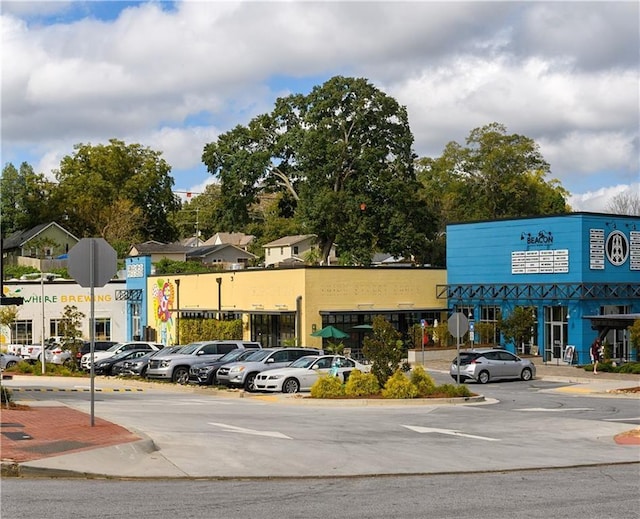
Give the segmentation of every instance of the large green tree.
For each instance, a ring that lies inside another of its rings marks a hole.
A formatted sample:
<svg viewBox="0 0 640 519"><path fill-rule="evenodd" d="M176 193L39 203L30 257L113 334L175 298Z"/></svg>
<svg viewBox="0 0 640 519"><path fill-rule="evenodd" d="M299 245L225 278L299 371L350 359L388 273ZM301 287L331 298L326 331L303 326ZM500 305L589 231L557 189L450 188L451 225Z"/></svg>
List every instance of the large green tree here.
<svg viewBox="0 0 640 519"><path fill-rule="evenodd" d="M493 123L483 127L472 130L466 140L466 147L453 141L447 144L442 155L437 158L423 158L418 161L418 175L425 188L427 195L441 216L441 224L455 221L488 220L502 218L558 214L570 211L567 202L568 193L556 179L547 180L550 168L533 139L519 134L508 134L505 126Z"/></svg>
<svg viewBox="0 0 640 519"><path fill-rule="evenodd" d="M316 87L307 95L291 95L277 100L273 112L253 118L247 126L239 126L220 136L218 140L205 146L202 159L209 171L220 179L226 222L234 230L240 230L250 222L251 210L264 193L287 192L295 207L294 213L304 232L318 235L321 258L325 261L333 245L337 244L341 255L351 257L354 263L369 264L374 251L384 251L400 256L414 255L420 260L433 225L425 204L420 203L414 168L413 139L405 108L364 79L337 76Z"/></svg>
<svg viewBox="0 0 640 519"><path fill-rule="evenodd" d="M496 122L471 131L464 145L452 141L446 145L441 156L436 158L424 157L416 161L417 176L422 185L421 196L437 220L438 232L428 246L429 262L438 265L445 265L446 224L454 222L559 214L571 211L566 202L569 194L556 179L546 179L550 173L550 166L544 159L535 141L525 136L507 133L506 127Z"/></svg>
<svg viewBox="0 0 640 519"><path fill-rule="evenodd" d="M48 201L50 196L56 185L44 177L44 175L35 173L32 166L23 161L18 170L12 163L8 163L3 169L0 184L0 217L2 235L6 236L18 230L26 230L49 220L56 220L58 216Z"/></svg>
<svg viewBox="0 0 640 519"><path fill-rule="evenodd" d="M116 231L118 219L125 208L138 209L140 213L133 214L138 224L130 230L130 239L154 239L160 241L173 241L177 235L176 229L170 224L168 216L180 208L179 200L172 190L174 182L170 174L171 168L158 152L137 144L128 144L112 138L107 145L76 144L73 155L66 156L62 159L59 170L54 172L59 183L52 200L65 213L68 227L78 236L108 236L115 233L120 240L129 238Z"/></svg>

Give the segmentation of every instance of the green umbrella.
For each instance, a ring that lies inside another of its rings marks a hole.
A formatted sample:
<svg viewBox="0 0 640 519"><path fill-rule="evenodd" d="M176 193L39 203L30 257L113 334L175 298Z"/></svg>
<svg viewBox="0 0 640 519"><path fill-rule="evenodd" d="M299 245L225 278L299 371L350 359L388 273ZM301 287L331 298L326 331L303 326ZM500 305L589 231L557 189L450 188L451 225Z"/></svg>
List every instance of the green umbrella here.
<svg viewBox="0 0 640 519"><path fill-rule="evenodd" d="M349 337L349 334L346 333L333 326L330 325L311 333L311 336L317 337L328 338L340 339Z"/></svg>

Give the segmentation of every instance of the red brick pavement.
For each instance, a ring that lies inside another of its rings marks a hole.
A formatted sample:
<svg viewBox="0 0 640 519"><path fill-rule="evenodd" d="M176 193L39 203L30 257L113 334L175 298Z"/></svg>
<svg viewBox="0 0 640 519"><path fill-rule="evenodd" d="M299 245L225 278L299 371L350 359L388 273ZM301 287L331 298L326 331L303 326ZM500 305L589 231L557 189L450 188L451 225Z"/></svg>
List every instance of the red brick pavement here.
<svg viewBox="0 0 640 519"><path fill-rule="evenodd" d="M64 454L135 441L141 439L123 427L95 417L92 427L90 415L64 406L54 407L36 407L22 406L18 408L0 408L0 457L3 462L22 462L51 457Z"/></svg>

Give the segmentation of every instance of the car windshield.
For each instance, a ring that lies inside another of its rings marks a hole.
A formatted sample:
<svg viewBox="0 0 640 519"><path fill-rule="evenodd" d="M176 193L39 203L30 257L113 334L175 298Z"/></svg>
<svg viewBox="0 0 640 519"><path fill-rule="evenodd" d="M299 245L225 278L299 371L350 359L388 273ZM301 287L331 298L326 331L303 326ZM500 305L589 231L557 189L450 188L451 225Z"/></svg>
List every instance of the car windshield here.
<svg viewBox="0 0 640 519"><path fill-rule="evenodd" d="M118 343L116 344L115 344L106 350L106 351L110 352L114 352L119 350L123 345L122 343Z"/></svg>
<svg viewBox="0 0 640 519"><path fill-rule="evenodd" d="M306 356L298 359L289 365L289 367L300 368L306 368L308 367L319 358L316 356Z"/></svg>
<svg viewBox="0 0 640 519"><path fill-rule="evenodd" d="M460 355L460 364L463 365L471 363L471 361L475 359L479 356L481 356L477 353L465 352L461 352ZM454 358L452 362L453 364L457 364L457 358L458 357Z"/></svg>
<svg viewBox="0 0 640 519"><path fill-rule="evenodd" d="M124 358L132 354L134 350L127 350L118 353L110 358L110 360L116 360Z"/></svg>
<svg viewBox="0 0 640 519"><path fill-rule="evenodd" d="M203 343L192 343L185 346L180 349L180 354L191 354L197 350L201 345Z"/></svg>
<svg viewBox="0 0 640 519"><path fill-rule="evenodd" d="M247 350L241 349L236 349L229 352L218 359L219 362L225 361L227 362L243 358L254 352L252 350L249 354Z"/></svg>
<svg viewBox="0 0 640 519"><path fill-rule="evenodd" d="M254 352L250 355L244 359L248 362L258 361L262 361L263 360L271 354L273 352L270 350L259 350Z"/></svg>

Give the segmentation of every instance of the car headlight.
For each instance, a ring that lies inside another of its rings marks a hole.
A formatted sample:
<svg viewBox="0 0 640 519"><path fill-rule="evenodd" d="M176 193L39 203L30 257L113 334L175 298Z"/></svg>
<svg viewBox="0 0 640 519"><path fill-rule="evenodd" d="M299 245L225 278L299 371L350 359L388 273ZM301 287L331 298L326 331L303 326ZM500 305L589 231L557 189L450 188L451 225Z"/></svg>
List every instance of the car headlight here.
<svg viewBox="0 0 640 519"><path fill-rule="evenodd" d="M169 366L171 362L170 360L163 360L159 362L159 366L160 368L164 368L169 367Z"/></svg>
<svg viewBox="0 0 640 519"><path fill-rule="evenodd" d="M284 375L276 374L272 374L268 376L268 380L278 380L284 377L282 376Z"/></svg>
<svg viewBox="0 0 640 519"><path fill-rule="evenodd" d="M229 372L232 373L239 373L243 372L246 368L245 366L235 366L237 367L232 367Z"/></svg>

